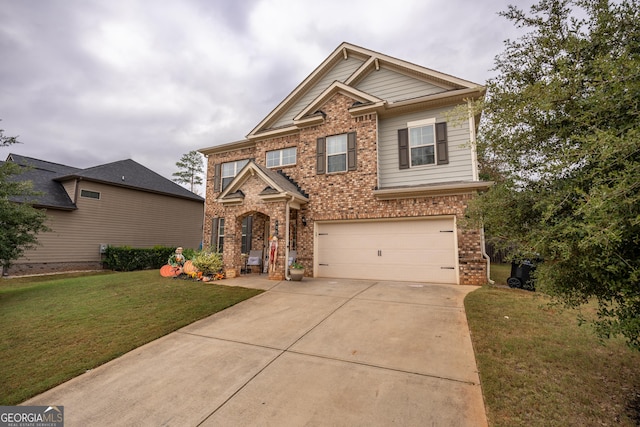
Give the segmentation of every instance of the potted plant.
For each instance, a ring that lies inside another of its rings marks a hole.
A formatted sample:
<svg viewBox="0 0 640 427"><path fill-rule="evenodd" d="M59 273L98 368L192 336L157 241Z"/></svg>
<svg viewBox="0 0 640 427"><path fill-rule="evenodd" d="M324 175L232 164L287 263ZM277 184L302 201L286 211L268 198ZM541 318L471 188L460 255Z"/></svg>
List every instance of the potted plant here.
<svg viewBox="0 0 640 427"><path fill-rule="evenodd" d="M293 262L290 266L290 276L291 280L296 281L301 281L304 275L304 266L301 264L297 262Z"/></svg>

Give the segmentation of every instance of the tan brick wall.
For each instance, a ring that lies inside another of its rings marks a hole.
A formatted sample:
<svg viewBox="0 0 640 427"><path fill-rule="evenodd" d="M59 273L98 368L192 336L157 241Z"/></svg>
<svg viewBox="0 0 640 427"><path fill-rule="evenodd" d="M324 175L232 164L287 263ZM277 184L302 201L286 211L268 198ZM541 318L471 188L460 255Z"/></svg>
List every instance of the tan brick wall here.
<svg viewBox="0 0 640 427"><path fill-rule="evenodd" d="M298 261L305 265L307 275L313 276L313 221L327 220L372 219L454 215L461 221L472 194L378 201L373 194L377 184L377 119L375 113L354 119L348 111L354 100L338 93L320 108L327 116L323 124L302 129L296 134L258 142L255 149L223 154L210 157L208 183L212 185L214 164L247 158L255 158L257 163L265 165L267 151L297 146L297 166L282 168L309 196L310 202L302 208L297 218L298 239L297 244ZM357 132L357 171L316 175L316 138L345 133L353 131ZM250 180L242 188L247 196L242 206L224 208L213 199L219 194L208 185L206 210L208 219L214 216L231 217L235 215L244 216L252 212L259 212L270 217L272 230L276 219L280 222L280 237L284 237L284 203L265 203L249 194L258 194L265 186ZM460 277L461 284L480 285L486 282L486 260L482 258L480 232L476 230L464 230L459 227L458 234ZM241 218L225 231L225 264L238 267ZM281 241L278 257L278 264L284 273L284 246ZM211 221L207 220L205 224L205 241L209 240ZM301 220L303 216L307 219L307 226L303 226ZM229 245L235 236L238 245Z"/></svg>

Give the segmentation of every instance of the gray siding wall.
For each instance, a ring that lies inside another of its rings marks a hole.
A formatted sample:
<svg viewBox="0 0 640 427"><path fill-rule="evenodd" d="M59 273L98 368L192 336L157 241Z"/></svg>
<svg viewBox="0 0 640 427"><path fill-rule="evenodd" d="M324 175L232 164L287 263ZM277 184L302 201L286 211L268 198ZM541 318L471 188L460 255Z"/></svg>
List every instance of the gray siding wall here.
<svg viewBox="0 0 640 427"><path fill-rule="evenodd" d="M457 181L473 181L472 157L471 153L469 124L468 120L452 120L445 114L452 109L448 108L416 113L379 120L379 182L380 188L421 185ZM399 170L397 130L406 127L408 122L426 119L435 117L437 122L447 121L449 164L445 165L428 165Z"/></svg>
<svg viewBox="0 0 640 427"><path fill-rule="evenodd" d="M393 102L435 94L446 91L445 89L427 82L381 67L379 70L371 72L362 81L357 84L356 88L367 93L382 99Z"/></svg>
<svg viewBox="0 0 640 427"><path fill-rule="evenodd" d="M99 244L104 243L115 246L152 247L156 245L198 248L202 238L203 212L204 207L202 202L193 201L84 181L79 181L78 195L82 189L100 192L100 200L79 197L76 201L78 209L74 211L47 210L49 232L41 233L38 237L40 244L37 248L26 252L24 257L14 263L45 263L77 261L100 261Z"/></svg>
<svg viewBox="0 0 640 427"><path fill-rule="evenodd" d="M335 81L343 82L355 72L363 63L360 59L349 57L348 59L342 60L313 87L310 91L297 101L272 127L274 128L292 124L293 118L301 112L305 108L329 86Z"/></svg>

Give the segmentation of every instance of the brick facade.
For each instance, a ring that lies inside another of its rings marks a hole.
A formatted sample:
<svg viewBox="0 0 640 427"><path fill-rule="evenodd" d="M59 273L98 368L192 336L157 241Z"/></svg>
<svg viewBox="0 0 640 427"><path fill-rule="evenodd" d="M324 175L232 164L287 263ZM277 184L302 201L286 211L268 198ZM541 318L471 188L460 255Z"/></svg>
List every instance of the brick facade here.
<svg viewBox="0 0 640 427"><path fill-rule="evenodd" d="M298 259L305 267L307 276L313 276L314 221L401 218L447 215L456 217L459 224L473 195L466 194L385 200L377 200L374 195L377 185L377 117L375 113L354 118L348 111L355 100L339 93L331 97L320 109L326 114L323 124L300 129L297 133L287 136L257 141L255 147L209 155L208 161L208 178L204 238L205 244L211 244L211 218L225 217L225 239L223 256L226 268L241 269L240 230L243 217L254 214L253 231L253 248L262 248L264 241L264 226L267 219L270 225L269 236L275 235L275 224L278 220L280 241L275 272L270 272L270 278L280 279L284 277L285 262L284 227L286 222L285 213L285 201L266 203L257 195L264 189L265 183L258 177L249 178L241 187L245 197L242 205L224 206L216 200L221 190L213 188L215 164L250 158L258 164L265 165L267 151L297 146L297 165L281 168L309 197L309 202L298 212L293 209L290 216L293 230L297 230L296 248ZM341 133L356 132L356 145L357 169L353 171L317 175L316 170L316 139ZM487 265L482 253L481 234L479 230L466 230L458 226L458 249L460 283L466 285L480 285L486 282ZM302 224L302 217L306 218L306 226Z"/></svg>

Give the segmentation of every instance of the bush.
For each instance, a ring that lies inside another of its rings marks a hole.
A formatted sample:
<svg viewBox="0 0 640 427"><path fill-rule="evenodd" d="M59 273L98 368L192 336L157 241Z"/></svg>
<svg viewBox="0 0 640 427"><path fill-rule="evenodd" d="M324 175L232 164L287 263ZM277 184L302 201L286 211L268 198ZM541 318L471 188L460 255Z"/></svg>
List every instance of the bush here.
<svg viewBox="0 0 640 427"><path fill-rule="evenodd" d="M223 263L221 254L212 252L204 252L204 251L197 254L193 260L193 265L206 276L210 276L220 271L223 267Z"/></svg>
<svg viewBox="0 0 640 427"><path fill-rule="evenodd" d="M117 271L129 271L151 269L158 269L167 263L167 259L175 252L176 247L165 247L157 246L153 248L133 248L126 246L118 247L108 246L105 253L104 265L108 268Z"/></svg>

